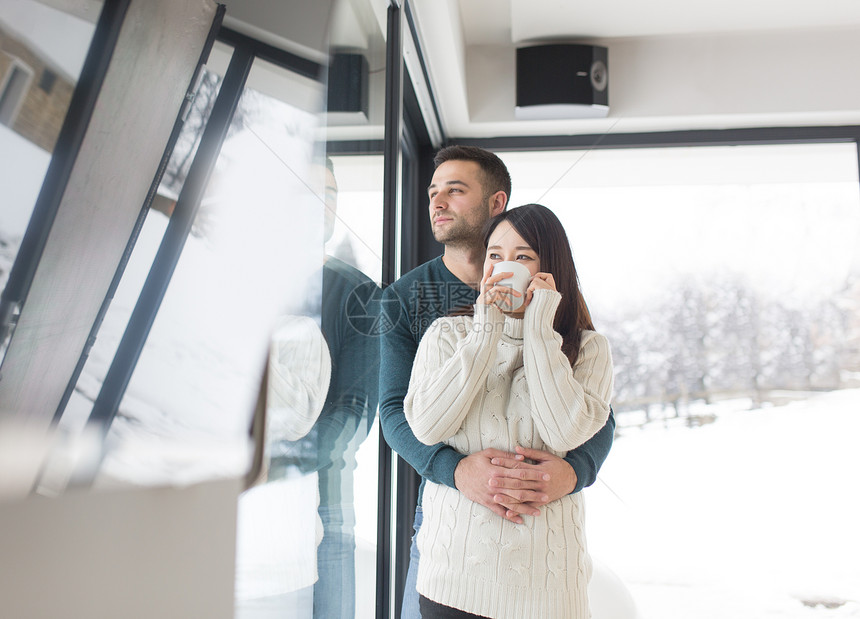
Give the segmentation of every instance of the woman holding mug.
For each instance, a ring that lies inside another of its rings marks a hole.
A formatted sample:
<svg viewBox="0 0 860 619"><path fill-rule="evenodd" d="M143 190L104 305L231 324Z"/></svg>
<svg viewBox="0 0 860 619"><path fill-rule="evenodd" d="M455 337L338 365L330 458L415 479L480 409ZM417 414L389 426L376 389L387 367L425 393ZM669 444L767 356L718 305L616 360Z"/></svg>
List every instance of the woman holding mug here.
<svg viewBox="0 0 860 619"><path fill-rule="evenodd" d="M613 376L608 340L596 333L580 289L569 243L560 220L545 206L532 204L508 210L490 221L485 236L486 255L480 295L470 315L442 317L432 325L420 342L403 408L417 438L427 444L445 442L464 454L491 448L512 452L518 447L546 450L561 455L587 441L608 419ZM538 516L522 516L522 525L503 519L448 486L426 482L423 499L424 521L417 540L421 555L417 580L423 619L435 617L485 617L507 619L527 617L584 619L590 616L586 589L592 572L584 535L584 508L581 493L571 494L542 507ZM495 263L512 261L526 266L529 276L525 290L516 290L502 284L517 279L514 271L494 271Z"/></svg>

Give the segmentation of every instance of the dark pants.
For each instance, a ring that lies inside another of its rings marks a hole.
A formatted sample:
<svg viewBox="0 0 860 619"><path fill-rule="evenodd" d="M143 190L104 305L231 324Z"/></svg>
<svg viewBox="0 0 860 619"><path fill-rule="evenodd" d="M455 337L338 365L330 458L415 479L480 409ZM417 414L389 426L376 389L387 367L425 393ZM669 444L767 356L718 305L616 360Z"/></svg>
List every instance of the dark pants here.
<svg viewBox="0 0 860 619"><path fill-rule="evenodd" d="M440 604L420 595L419 598L419 606L422 619L481 619L483 616L476 615Z"/></svg>

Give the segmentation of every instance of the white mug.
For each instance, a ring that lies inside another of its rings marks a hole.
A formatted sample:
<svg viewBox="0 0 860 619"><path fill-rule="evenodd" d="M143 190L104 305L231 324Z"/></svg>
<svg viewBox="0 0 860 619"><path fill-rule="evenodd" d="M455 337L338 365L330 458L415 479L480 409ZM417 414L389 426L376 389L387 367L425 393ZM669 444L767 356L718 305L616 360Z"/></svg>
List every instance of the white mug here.
<svg viewBox="0 0 860 619"><path fill-rule="evenodd" d="M510 297L512 304L509 308L505 303L498 303L500 308L507 311L519 309L525 301L526 289L527 289L531 278L531 274L526 266L519 262L513 261L504 261L494 264L492 275L503 272L512 272L513 276L502 280L496 283L496 285L509 287L523 294L519 297L512 295Z"/></svg>

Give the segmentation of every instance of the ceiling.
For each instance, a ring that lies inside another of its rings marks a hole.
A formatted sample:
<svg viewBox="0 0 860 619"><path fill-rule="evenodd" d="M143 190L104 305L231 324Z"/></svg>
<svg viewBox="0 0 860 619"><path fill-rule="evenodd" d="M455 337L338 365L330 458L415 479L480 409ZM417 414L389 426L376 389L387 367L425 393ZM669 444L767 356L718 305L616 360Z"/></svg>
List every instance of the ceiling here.
<svg viewBox="0 0 860 619"><path fill-rule="evenodd" d="M445 136L449 138L571 134L774 125L833 124L860 124L860 82L855 75L860 63L860 0L724 0L719 3L691 3L687 0L605 0L587 3L582 0L409 0ZM609 115L601 119L523 120L515 118L515 48L541 42L584 43L609 48ZM302 38L325 20L332 2L343 10L331 25L331 42L350 49L363 50L373 68L384 65L387 0L293 0L220 0L228 5L226 23L272 44L325 62L325 42ZM338 127L344 136L381 137L384 99L384 75L372 71L377 103L366 126ZM92 21L103 0L36 0ZM408 67L417 74L415 55L406 50Z"/></svg>
<svg viewBox="0 0 860 619"><path fill-rule="evenodd" d="M633 44L654 47L669 40L683 53L684 45L693 46L702 41L730 37L773 37L775 42L791 33L819 33L855 31L860 42L860 0L828 0L820 3L803 0L724 0L718 3L691 3L687 0L608 0L587 3L581 0L414 0L410 1L447 136L533 135L605 131L614 126L612 94L621 95L627 84L610 81L610 113L607 119L570 121L549 125L544 121L517 121L511 112L493 111L488 90L498 89L496 98L512 97L512 67L487 58L513 56L516 46L532 42L574 42L607 45L610 51L610 75L613 75L613 55L626 61L625 52ZM635 129L671 127L673 122L652 115L644 124L625 117L623 124ZM726 124L712 113L687 120L691 128ZM754 116L738 114L737 124L765 122L757 108ZM779 121L804 124L818 120L795 114L795 118L785 117ZM851 120L843 113L832 120L841 123ZM855 105L836 105L841 108L860 109L860 101ZM860 64L860 46L852 65ZM621 80L623 73L616 70L614 77ZM769 53L763 49L760 62ZM810 48L810 54L822 51Z"/></svg>
<svg viewBox="0 0 860 619"><path fill-rule="evenodd" d="M782 29L801 29L844 26L848 24L860 25L860 3L855 0L827 0L822 3L805 0L723 0L718 3L691 3L687 0L605 0L587 3L580 0L456 0L462 20L463 36L467 45L501 44L548 38L603 38L642 37ZM418 0L415 4L432 4L439 0Z"/></svg>

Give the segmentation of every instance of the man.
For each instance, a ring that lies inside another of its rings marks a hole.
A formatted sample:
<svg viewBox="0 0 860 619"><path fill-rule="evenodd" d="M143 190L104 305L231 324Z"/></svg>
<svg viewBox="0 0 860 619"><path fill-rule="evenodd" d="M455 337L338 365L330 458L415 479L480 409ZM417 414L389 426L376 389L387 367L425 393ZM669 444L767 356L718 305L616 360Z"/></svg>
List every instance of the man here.
<svg viewBox="0 0 860 619"><path fill-rule="evenodd" d="M434 237L445 246L443 255L412 270L386 289L383 296L385 307L399 306L400 314L392 329L382 336L380 370L380 420L386 442L422 476L422 483L415 518L416 535L422 522L421 495L424 479L456 488L465 496L513 522L522 523L521 514L537 515L542 505L592 484L611 446L615 424L612 412L606 425L590 440L563 458L542 451L518 448L516 454L489 449L465 456L444 444L426 446L419 442L406 421L403 404L418 343L432 321L460 306L472 305L477 297L484 259L482 229L489 219L505 210L511 190L510 176L504 164L496 155L476 147L452 146L439 150L434 161L436 168L429 189L429 212ZM405 587L402 619L419 617L416 586L418 554L413 537L412 554Z"/></svg>

